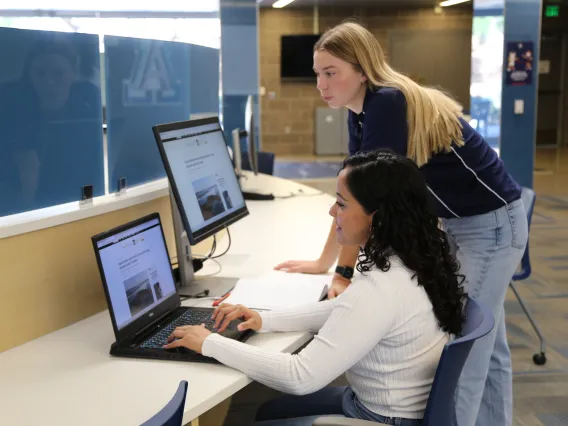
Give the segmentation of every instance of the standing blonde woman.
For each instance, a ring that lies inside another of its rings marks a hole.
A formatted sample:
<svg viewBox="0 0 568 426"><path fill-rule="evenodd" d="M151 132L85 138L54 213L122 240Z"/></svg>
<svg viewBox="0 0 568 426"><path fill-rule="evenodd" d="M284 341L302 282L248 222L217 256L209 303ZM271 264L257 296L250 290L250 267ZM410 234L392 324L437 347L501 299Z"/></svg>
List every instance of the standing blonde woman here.
<svg viewBox="0 0 568 426"><path fill-rule="evenodd" d="M345 107L349 108L349 154L388 148L413 160L420 168L444 228L456 247L456 254L466 281L466 290L470 296L491 307L497 323L493 332L475 345L465 366L458 385L456 419L459 426L480 425L510 425L512 421L512 368L505 327L504 300L508 285L521 259L528 237L526 214L520 199L521 189L508 173L498 155L462 117L460 105L440 91L419 85L390 67L378 42L371 33L356 23L344 23L327 31L316 44L314 50L314 70L317 76L317 87L324 101L333 108ZM337 266L329 296L336 297L349 285L360 247L337 244L335 236L336 229L334 224L320 258L314 261L289 261L275 267L289 272L324 273L337 261Z"/></svg>

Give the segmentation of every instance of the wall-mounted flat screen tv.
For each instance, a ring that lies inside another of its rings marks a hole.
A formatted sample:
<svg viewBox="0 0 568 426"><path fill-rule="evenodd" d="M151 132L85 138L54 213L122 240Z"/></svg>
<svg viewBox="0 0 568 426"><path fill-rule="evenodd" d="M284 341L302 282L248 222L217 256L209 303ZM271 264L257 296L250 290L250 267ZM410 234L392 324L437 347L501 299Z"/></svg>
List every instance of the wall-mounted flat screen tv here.
<svg viewBox="0 0 568 426"><path fill-rule="evenodd" d="M313 68L313 48L315 44L319 39L321 35L313 34L307 35L285 35L281 36L281 79L284 80L296 81L300 80L309 81L314 81L316 78Z"/></svg>

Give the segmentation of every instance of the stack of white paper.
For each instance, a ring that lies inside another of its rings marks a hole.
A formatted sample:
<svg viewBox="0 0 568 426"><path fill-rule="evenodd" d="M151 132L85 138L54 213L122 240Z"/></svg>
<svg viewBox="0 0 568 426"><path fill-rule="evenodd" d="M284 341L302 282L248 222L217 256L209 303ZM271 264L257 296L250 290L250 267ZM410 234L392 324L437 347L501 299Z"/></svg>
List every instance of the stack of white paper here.
<svg viewBox="0 0 568 426"><path fill-rule="evenodd" d="M328 275L316 275L289 273L278 271L274 271L256 278L240 279L231 293L222 303L240 304L253 309L266 309L271 310L289 308L318 302L327 294L328 286L332 277Z"/></svg>

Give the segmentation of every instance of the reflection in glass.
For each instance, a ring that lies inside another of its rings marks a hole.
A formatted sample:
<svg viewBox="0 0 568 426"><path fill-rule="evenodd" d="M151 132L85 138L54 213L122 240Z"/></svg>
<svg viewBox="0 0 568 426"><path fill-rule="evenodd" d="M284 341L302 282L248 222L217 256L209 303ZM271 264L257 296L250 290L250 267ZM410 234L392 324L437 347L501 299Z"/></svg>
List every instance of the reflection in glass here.
<svg viewBox="0 0 568 426"><path fill-rule="evenodd" d="M98 37L93 35L43 32L0 28L0 41L3 58L9 58L0 69L0 167L0 216L31 210L78 200L81 196L81 188L85 185L94 185L94 195L104 194L102 152L102 120L100 90L97 84L99 67Z"/></svg>

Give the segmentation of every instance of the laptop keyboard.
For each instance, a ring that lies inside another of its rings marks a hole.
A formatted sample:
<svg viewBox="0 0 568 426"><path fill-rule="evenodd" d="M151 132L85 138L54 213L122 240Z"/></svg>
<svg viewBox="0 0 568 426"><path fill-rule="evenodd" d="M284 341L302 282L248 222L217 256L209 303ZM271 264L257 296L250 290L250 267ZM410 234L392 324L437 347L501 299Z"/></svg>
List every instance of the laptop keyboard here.
<svg viewBox="0 0 568 426"><path fill-rule="evenodd" d="M166 341L176 327L187 325L198 325L205 324L206 327L211 330L214 324L214 320L211 319L211 312L205 311L197 311L189 310L169 324L159 332L154 335L140 345L141 348L161 348L168 342Z"/></svg>

